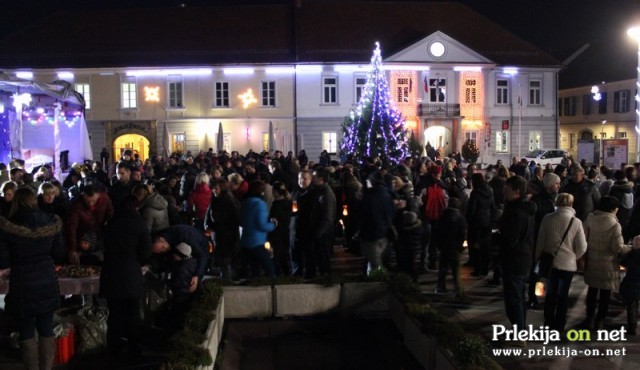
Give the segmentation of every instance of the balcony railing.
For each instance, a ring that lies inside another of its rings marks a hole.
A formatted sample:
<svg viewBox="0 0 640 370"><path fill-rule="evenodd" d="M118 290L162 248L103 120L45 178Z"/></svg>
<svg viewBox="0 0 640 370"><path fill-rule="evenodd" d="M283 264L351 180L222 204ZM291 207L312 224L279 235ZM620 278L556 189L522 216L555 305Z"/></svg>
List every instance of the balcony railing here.
<svg viewBox="0 0 640 370"><path fill-rule="evenodd" d="M424 117L453 117L460 116L460 104L431 103L422 103L418 105L418 115Z"/></svg>

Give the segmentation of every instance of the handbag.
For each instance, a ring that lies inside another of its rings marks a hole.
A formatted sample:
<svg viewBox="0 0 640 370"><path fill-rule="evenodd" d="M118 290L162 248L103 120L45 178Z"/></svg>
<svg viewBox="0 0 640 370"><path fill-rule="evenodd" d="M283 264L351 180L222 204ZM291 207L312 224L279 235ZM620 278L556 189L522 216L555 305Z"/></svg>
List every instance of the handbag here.
<svg viewBox="0 0 640 370"><path fill-rule="evenodd" d="M553 262L560 248L563 243L574 220L573 216L563 236L554 253L543 252L540 257L538 263L538 270L539 270L538 274L544 278L548 278L550 274L553 267Z"/></svg>

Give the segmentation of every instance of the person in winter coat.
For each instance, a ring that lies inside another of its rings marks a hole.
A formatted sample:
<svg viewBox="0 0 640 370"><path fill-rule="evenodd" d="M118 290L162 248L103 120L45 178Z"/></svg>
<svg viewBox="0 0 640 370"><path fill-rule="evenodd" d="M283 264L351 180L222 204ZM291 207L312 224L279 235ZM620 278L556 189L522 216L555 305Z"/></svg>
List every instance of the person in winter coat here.
<svg viewBox="0 0 640 370"><path fill-rule="evenodd" d="M38 205L40 209L46 213L54 214L58 215L61 219L65 220L67 215L69 206L68 202L58 195L58 190L51 182L43 182L38 189Z"/></svg>
<svg viewBox="0 0 640 370"><path fill-rule="evenodd" d="M127 338L128 349L132 355L140 352L139 345L142 327L142 319L140 315L140 304L145 291L143 278L142 267L151 255L151 236L148 228L137 210L138 200L133 195L123 199L120 208L108 223L105 229L105 243L104 259L100 277L100 296L106 298L109 311L107 337L107 347L112 354L118 354L124 349L121 337Z"/></svg>
<svg viewBox="0 0 640 370"><path fill-rule="evenodd" d="M205 220L205 230L212 230L214 234L215 249L214 250L214 259L222 268L222 276L226 279L232 279L234 271L232 267L238 250L240 236L239 229L241 204L239 200L233 196L229 189L228 180L221 178L215 181L213 188L213 193Z"/></svg>
<svg viewBox="0 0 640 370"><path fill-rule="evenodd" d="M473 190L468 203L466 217L469 227L468 234L470 258L474 266L474 270L471 275L476 276L487 275L489 264L489 245L491 242L491 230L492 210L495 209L494 198L492 189L486 183L483 174L479 173L474 173L471 178Z"/></svg>
<svg viewBox="0 0 640 370"><path fill-rule="evenodd" d="M620 293L625 302L627 310L627 332L631 335L635 336L637 327L639 303L640 299L640 236L636 236L633 241L633 248L626 256L622 262L622 264L626 269L626 274L620 285Z"/></svg>
<svg viewBox="0 0 640 370"><path fill-rule="evenodd" d="M456 198L450 198L448 205L444 212L440 221L434 229L434 236L440 249L440 259L436 292L441 293L447 292L445 281L447 272L450 268L453 277L454 283L455 294L459 297L463 294L463 290L460 278L460 264L459 255L463 250L463 244L465 239L466 225L465 218L460 210L461 202Z"/></svg>
<svg viewBox="0 0 640 370"><path fill-rule="evenodd" d="M584 223L584 227L588 245L586 265L584 272L584 281L589 287L587 295L587 318L584 323L587 328L602 329L608 310L612 291L618 291L620 282L619 261L619 255L628 253L631 248L624 244L621 227L616 218L616 214L619 207L619 202L615 197L608 196L601 199L598 210L589 216ZM596 315L596 303L599 295L598 311Z"/></svg>
<svg viewBox="0 0 640 370"><path fill-rule="evenodd" d="M30 189L25 188L16 190L9 218L0 217L0 249L9 250L9 266L11 270L9 281L9 290L5 299L6 313L18 321L23 362L27 369L52 369L56 347L53 329L53 313L59 306L58 280L55 271L55 263L61 263L64 255L64 248L62 242L62 222L58 216L44 213L38 209L36 196ZM39 344L34 337L36 327L39 335Z"/></svg>
<svg viewBox="0 0 640 370"><path fill-rule="evenodd" d="M167 200L159 194L154 192L150 185L140 184L135 186L132 193L137 199L140 205L139 208L139 212L148 228L152 234L170 227L168 205Z"/></svg>
<svg viewBox="0 0 640 370"><path fill-rule="evenodd" d="M310 218L313 226L311 230L311 252L314 258L307 258L306 275L307 278L314 278L316 271L316 266L321 275L328 275L331 271L331 266L330 255L332 251L334 238L334 231L337 215L337 204L335 195L330 186L330 176L329 171L325 168L319 167L313 173L313 201L311 209Z"/></svg>
<svg viewBox="0 0 640 370"><path fill-rule="evenodd" d="M609 191L609 195L618 199L620 203L618 211L616 215L619 222L622 228L625 228L629 220L634 204L633 183L627 180L625 172L620 170L615 172L614 177L615 181Z"/></svg>
<svg viewBox="0 0 640 370"><path fill-rule="evenodd" d="M170 266L171 278L168 284L172 294L168 303L169 307L168 331L171 335L184 326L185 314L186 314L193 297L198 293L198 289L194 292L190 291L190 284L191 278L195 273L197 266L197 260L191 257L191 247L185 243L179 243L176 247L172 249Z"/></svg>
<svg viewBox="0 0 640 370"><path fill-rule="evenodd" d="M347 206L347 216L342 218L345 225L345 241L347 249L351 252L355 253L359 253L359 244L354 238L354 237L358 231L360 216L360 212L362 197L362 185L353 173L353 166L347 164L342 171L342 197L343 207Z"/></svg>
<svg viewBox="0 0 640 370"><path fill-rule="evenodd" d="M188 200L188 213L195 219L194 226L199 229L204 229L204 220L212 195L211 190L209 187L209 176L204 172L202 172L197 175L195 182L195 188L189 193Z"/></svg>
<svg viewBox="0 0 640 370"><path fill-rule="evenodd" d="M275 182L272 188L272 192L274 200L270 212L270 219L275 219L277 223L277 227L273 231L269 233L268 237L273 253L273 261L275 266L276 274L287 276L291 275L292 270L291 253L289 246L289 226L291 221L292 209L292 202L291 197L284 182Z"/></svg>
<svg viewBox="0 0 640 370"><path fill-rule="evenodd" d="M104 224L112 217L114 210L110 198L106 193L97 191L94 185L88 185L82 188L82 193L71 202L69 214L68 218L65 223L65 241L69 256L69 262L73 264L80 264L78 245L81 237L88 232L92 230L101 240L104 234L103 232Z"/></svg>
<svg viewBox="0 0 640 370"><path fill-rule="evenodd" d="M246 197L242 205L240 217L240 225L242 228L242 235L240 240L240 244L246 256L252 271L252 275L256 277L260 276L260 266L269 277L275 277L275 269L270 257L269 253L265 248L265 244L267 240L267 234L275 229L277 225L275 220L269 221L266 202L262 199L264 192L264 182L256 181L249 184L249 188L247 192Z"/></svg>
<svg viewBox="0 0 640 370"><path fill-rule="evenodd" d="M416 256L419 251L424 232L421 221L415 212L409 211L405 211L402 215L402 223L398 229L399 239L397 243L397 253L398 267L401 272L404 272L408 275L416 282L418 278L418 273L415 260Z"/></svg>
<svg viewBox="0 0 640 370"><path fill-rule="evenodd" d="M585 178L585 170L578 165L574 170L572 178L563 189L561 189L562 192L572 194L574 197L574 207L576 210L577 217L584 222L589 214L595 211L598 207L600 199L600 194L597 186L591 181Z"/></svg>
<svg viewBox="0 0 640 370"><path fill-rule="evenodd" d="M362 202L359 238L363 254L372 271L382 265L382 254L388 243L389 230L392 224L393 210L391 197L384 185L384 176L379 172L373 172L366 181L366 188L364 189Z"/></svg>
<svg viewBox="0 0 640 370"><path fill-rule="evenodd" d="M18 187L16 183L12 181L7 181L2 184L0 191L1 195L0 200L0 215L3 217L9 217L11 206L12 201L16 191Z"/></svg>
<svg viewBox="0 0 640 370"><path fill-rule="evenodd" d="M554 213L547 214L542 221L537 239L535 260L538 260L543 251L554 255L553 266L546 285L545 306L544 310L545 326L549 326L551 329L563 332L566 322L566 316L568 308L568 296L571 283L574 274L577 269L577 261L586 251L587 245L582 224L575 216L575 211L572 207L573 195L562 193L557 196L556 204L558 208ZM562 240L566 232L566 237Z"/></svg>
<svg viewBox="0 0 640 370"><path fill-rule="evenodd" d="M526 200L526 192L527 182L522 176L512 176L505 183L505 208L499 230L500 234L498 239L503 273L504 296L506 313L511 323L521 328L525 327L526 318L525 285L532 263L535 245L534 244L535 217L536 209L535 203Z"/></svg>
<svg viewBox="0 0 640 370"><path fill-rule="evenodd" d="M233 173L228 176L229 186L230 190L235 197L242 202L248 189L249 183L245 181L243 177L238 173Z"/></svg>

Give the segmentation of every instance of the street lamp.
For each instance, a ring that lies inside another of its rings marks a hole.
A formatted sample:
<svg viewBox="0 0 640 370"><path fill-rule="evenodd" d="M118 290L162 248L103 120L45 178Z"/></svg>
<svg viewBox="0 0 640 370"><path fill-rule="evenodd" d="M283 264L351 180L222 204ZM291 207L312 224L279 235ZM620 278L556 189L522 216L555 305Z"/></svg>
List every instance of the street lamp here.
<svg viewBox="0 0 640 370"><path fill-rule="evenodd" d="M635 126L636 134L636 145L635 162L640 162L640 111L637 106L640 101L640 92L636 93L635 99L636 101L636 128ZM627 34L635 40L638 44L638 56L637 79L637 92L640 89L640 26L636 26L628 29Z"/></svg>

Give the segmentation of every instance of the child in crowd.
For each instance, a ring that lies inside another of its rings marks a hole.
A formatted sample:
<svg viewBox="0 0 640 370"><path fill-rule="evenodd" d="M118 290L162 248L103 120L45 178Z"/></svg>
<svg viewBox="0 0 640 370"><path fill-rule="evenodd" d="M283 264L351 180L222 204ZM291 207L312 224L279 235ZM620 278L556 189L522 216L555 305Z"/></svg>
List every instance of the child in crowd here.
<svg viewBox="0 0 640 370"><path fill-rule="evenodd" d="M197 259L191 257L191 247L185 243L179 243L172 251L172 260L170 264L170 276L169 287L172 293L171 298L168 303L169 305L169 314L170 320L168 323L168 330L172 333L181 328L184 321L184 317L191 301L192 294L189 290L192 278L196 273Z"/></svg>
<svg viewBox="0 0 640 370"><path fill-rule="evenodd" d="M417 254L420 250L424 230L423 229L422 223L415 212L407 211L402 214L402 226L399 235L399 241L397 250L398 254L398 267L400 271L406 273L415 281L417 281L418 275L415 259Z"/></svg>
<svg viewBox="0 0 640 370"><path fill-rule="evenodd" d="M626 274L620 285L620 293L624 300L627 306L627 320L628 324L627 331L629 335L636 335L640 294L640 236L636 236L633 240L633 249L627 254L621 264L626 267Z"/></svg>
<svg viewBox="0 0 640 370"><path fill-rule="evenodd" d="M80 264L83 265L94 265L92 266L102 265L104 258L104 252L102 249L102 244L99 239L95 232L86 232L81 238L79 243L80 253Z"/></svg>

